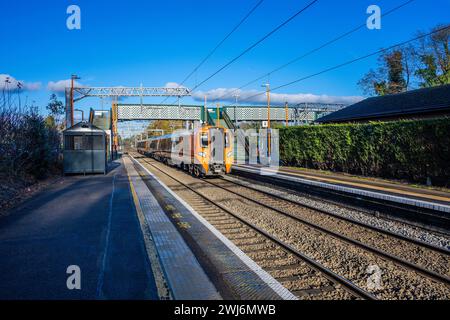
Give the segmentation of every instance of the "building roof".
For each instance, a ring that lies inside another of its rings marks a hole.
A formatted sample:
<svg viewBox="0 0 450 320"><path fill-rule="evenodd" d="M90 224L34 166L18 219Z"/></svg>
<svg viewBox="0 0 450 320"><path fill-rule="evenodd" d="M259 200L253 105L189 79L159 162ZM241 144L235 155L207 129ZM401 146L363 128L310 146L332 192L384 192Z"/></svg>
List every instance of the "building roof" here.
<svg viewBox="0 0 450 320"><path fill-rule="evenodd" d="M81 121L71 127L64 130L64 134L77 133L87 132L92 133L99 133L104 134L105 132L101 129L89 122L85 121Z"/></svg>
<svg viewBox="0 0 450 320"><path fill-rule="evenodd" d="M413 90L403 93L369 98L320 118L315 121L321 123L346 122L379 119L394 117L409 116L418 114L423 115L437 112L450 111L450 83L449 85Z"/></svg>

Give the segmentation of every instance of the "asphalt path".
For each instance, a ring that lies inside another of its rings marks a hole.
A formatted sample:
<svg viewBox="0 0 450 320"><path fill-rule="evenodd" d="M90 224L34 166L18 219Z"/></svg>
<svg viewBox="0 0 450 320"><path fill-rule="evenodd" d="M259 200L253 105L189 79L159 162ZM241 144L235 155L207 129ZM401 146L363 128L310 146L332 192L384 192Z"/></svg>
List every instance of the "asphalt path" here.
<svg viewBox="0 0 450 320"><path fill-rule="evenodd" d="M0 219L0 299L158 299L155 282L146 252L143 238L130 190L127 174L121 162L116 161L107 175L68 176L64 178L11 211L9 215ZM80 284L80 289L75 288L69 289L67 283L69 277L69 288ZM79 267L80 272L70 271Z"/></svg>

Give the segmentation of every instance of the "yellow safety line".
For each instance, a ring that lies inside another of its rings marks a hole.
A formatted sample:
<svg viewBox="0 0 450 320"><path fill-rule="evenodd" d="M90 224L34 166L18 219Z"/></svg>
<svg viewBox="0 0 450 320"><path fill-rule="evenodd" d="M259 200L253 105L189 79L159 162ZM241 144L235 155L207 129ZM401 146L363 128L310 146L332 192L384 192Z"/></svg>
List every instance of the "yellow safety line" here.
<svg viewBox="0 0 450 320"><path fill-rule="evenodd" d="M152 238L143 212L136 192L130 176L130 173L126 170L132 196L135 206L143 235L145 246L150 263L151 268L154 276L155 282L157 289L159 298L163 300L167 300L172 299L171 295L162 270L162 266L160 265L157 252L154 246Z"/></svg>

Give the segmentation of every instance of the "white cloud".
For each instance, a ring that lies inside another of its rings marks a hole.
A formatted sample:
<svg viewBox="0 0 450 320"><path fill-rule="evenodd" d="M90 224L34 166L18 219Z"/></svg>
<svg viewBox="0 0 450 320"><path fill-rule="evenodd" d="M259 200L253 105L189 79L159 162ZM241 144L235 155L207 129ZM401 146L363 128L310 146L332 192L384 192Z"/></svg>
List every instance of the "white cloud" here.
<svg viewBox="0 0 450 320"><path fill-rule="evenodd" d="M19 86L21 86L21 90L26 91L33 91L38 90L42 87L40 82L27 82L22 80L18 80L13 77L13 76L6 74L0 74L0 90L14 90L18 89Z"/></svg>
<svg viewBox="0 0 450 320"><path fill-rule="evenodd" d="M238 95L238 103L263 104L267 103L267 99L265 91L251 90L244 90L233 88L218 88L207 91L197 91L192 93L193 100L204 101L204 96L207 96L208 101L213 101L215 100L235 103L235 95ZM291 104L306 103L335 103L352 104L362 100L364 98L360 96L342 96L318 95L309 93L286 94L271 92L270 97L272 104L283 104L287 102Z"/></svg>
<svg viewBox="0 0 450 320"><path fill-rule="evenodd" d="M71 85L71 79L67 79L65 80L59 80L55 82L52 81L48 82L47 87L48 90L57 93L64 93L66 87L70 87ZM81 87L84 86L80 83L76 81L74 81L74 86L77 87Z"/></svg>
<svg viewBox="0 0 450 320"><path fill-rule="evenodd" d="M165 88L178 88L178 87L182 88L186 88L186 87L181 85L176 82L168 82L165 84Z"/></svg>

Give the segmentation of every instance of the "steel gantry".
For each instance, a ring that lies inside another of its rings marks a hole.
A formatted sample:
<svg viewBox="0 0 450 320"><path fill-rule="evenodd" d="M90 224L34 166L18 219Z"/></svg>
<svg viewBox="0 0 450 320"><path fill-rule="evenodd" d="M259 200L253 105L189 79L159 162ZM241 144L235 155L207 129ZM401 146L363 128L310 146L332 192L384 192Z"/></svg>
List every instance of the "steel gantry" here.
<svg viewBox="0 0 450 320"><path fill-rule="evenodd" d="M159 97L164 96L172 96L177 97L190 96L191 94L188 88L182 87L178 88L176 87L75 87L74 92L79 94L81 98L88 97L124 97L122 96L131 97L144 97L155 96ZM79 100L80 98L76 99Z"/></svg>
<svg viewBox="0 0 450 320"><path fill-rule="evenodd" d="M112 115L111 127L113 143L113 152L118 149L118 128L117 123L120 117L119 118L117 103L119 97L159 97L163 96L167 97L171 97L171 96L180 98L186 96L190 96L191 94L190 90L185 87L121 87L123 86L115 87L74 87L74 79L79 79L75 76L72 77L71 87L65 89L66 105L65 103L66 119L66 128L70 127L74 125L74 116L73 118L74 102L75 102L87 97L98 97L102 98L107 97L111 97L113 102L111 111Z"/></svg>
<svg viewBox="0 0 450 320"><path fill-rule="evenodd" d="M70 87L66 88L66 121L67 127L73 126L73 119L72 112L73 104L70 97L73 97L73 102L78 101L87 97L110 97L116 100L120 97L159 97L163 96L170 97L170 96L177 97L191 96L190 89L183 87L141 87L117 87ZM76 94L77 98L74 98Z"/></svg>

